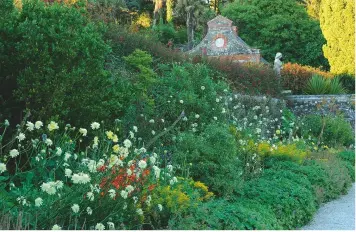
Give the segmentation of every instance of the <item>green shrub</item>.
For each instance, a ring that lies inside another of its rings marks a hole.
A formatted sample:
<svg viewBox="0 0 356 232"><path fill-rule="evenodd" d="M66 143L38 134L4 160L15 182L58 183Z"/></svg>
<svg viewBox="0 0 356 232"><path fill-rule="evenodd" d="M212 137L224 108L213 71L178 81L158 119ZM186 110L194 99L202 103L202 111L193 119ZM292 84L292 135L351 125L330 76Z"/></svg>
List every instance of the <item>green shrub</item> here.
<svg viewBox="0 0 356 232"><path fill-rule="evenodd" d="M349 122L345 120L342 116L328 116L322 117L318 115L307 115L303 120L301 128L301 132L304 138L306 138L311 135L317 138L320 136L323 127L323 123L325 123L321 139L321 142L323 142L329 146L349 146L354 143L354 136L352 128Z"/></svg>
<svg viewBox="0 0 356 232"><path fill-rule="evenodd" d="M191 214L179 215L171 221L170 220L169 229L192 230L270 230L283 229L278 223L273 211L267 206L259 204L259 202L252 200L242 198L237 201L231 202L223 199L215 200L201 204L196 210L192 210Z"/></svg>
<svg viewBox="0 0 356 232"><path fill-rule="evenodd" d="M309 80L305 89L305 93L308 94L312 95L333 94L345 94L346 92L339 78L336 77L332 79L327 79L319 75L313 75L311 79Z"/></svg>
<svg viewBox="0 0 356 232"><path fill-rule="evenodd" d="M316 203L319 205L324 202L334 199L342 193L346 191L347 187L350 183L349 172L348 174L345 168L345 164L334 160L335 157L331 157L331 160L327 159L322 159L318 154L319 160L307 160L301 165L294 162L286 161L279 161L273 158L265 161L266 168L276 170L285 170L290 171L298 175L302 176L302 178L307 178L310 182L312 186L307 186L313 193L316 197Z"/></svg>
<svg viewBox="0 0 356 232"><path fill-rule="evenodd" d="M307 178L287 170L266 170L264 174L258 179L246 182L244 189L244 197L258 201L261 204L272 208L280 225L285 229L293 229L303 225L311 219L316 210L315 197L311 190L311 184Z"/></svg>
<svg viewBox="0 0 356 232"><path fill-rule="evenodd" d="M343 160L349 163L354 166L355 166L355 151L353 150L349 150L345 151L338 153L338 156Z"/></svg>
<svg viewBox="0 0 356 232"><path fill-rule="evenodd" d="M87 17L85 9L78 5L70 6L63 4L54 4L46 5L43 1L31 0L23 3L22 11L12 13L16 16L0 20L7 20L1 38L1 43L6 44L3 51L6 55L1 57L0 63L7 68L0 74L1 92L5 104L0 104L0 111L17 118L17 124L24 108L29 108L33 116L37 118L46 118L50 115L65 118L67 122L74 124L89 124L91 120L110 120L120 113L123 107L123 93L120 89L122 80L112 78L104 68L105 59L111 49L104 41L102 35L105 27L91 23Z"/></svg>
<svg viewBox="0 0 356 232"><path fill-rule="evenodd" d="M187 167L191 162L192 166L189 170L189 173L194 179L199 180L207 184L211 190L219 195L229 196L241 183L241 178L238 173L242 173L242 169L237 158L237 145L235 141L234 136L229 133L229 128L222 124L209 124L206 128L200 135L189 132L182 133L177 137L176 152L173 157L175 162L183 167Z"/></svg>
<svg viewBox="0 0 356 232"><path fill-rule="evenodd" d="M159 25L152 29L156 32L158 36L160 42L164 44L166 44L171 40L172 42L175 41L176 35L177 32L175 31L174 26L175 25L169 24L164 24L160 23Z"/></svg>
<svg viewBox="0 0 356 232"><path fill-rule="evenodd" d="M355 77L354 75L346 74L340 74L335 77L339 78L342 84L345 88L349 94L355 94Z"/></svg>

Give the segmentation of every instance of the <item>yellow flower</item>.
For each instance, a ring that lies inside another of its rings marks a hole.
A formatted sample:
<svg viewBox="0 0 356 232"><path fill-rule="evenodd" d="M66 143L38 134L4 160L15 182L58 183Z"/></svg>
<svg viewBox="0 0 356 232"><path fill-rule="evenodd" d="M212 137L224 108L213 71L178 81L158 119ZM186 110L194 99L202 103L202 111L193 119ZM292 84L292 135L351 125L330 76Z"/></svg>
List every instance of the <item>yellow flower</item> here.
<svg viewBox="0 0 356 232"><path fill-rule="evenodd" d="M113 146L113 150L115 153L119 153L120 148L118 144L117 144Z"/></svg>
<svg viewBox="0 0 356 232"><path fill-rule="evenodd" d="M319 149L315 146L314 145L314 150L318 150Z"/></svg>
<svg viewBox="0 0 356 232"><path fill-rule="evenodd" d="M106 131L106 136L107 134L108 139L113 139L114 133L111 131Z"/></svg>
<svg viewBox="0 0 356 232"><path fill-rule="evenodd" d="M112 139L113 142L117 143L118 141L118 136L115 134Z"/></svg>
<svg viewBox="0 0 356 232"><path fill-rule="evenodd" d="M56 122L52 121L51 121L49 125L48 123L48 130L51 131L57 129L59 129L58 124Z"/></svg>
<svg viewBox="0 0 356 232"><path fill-rule="evenodd" d="M278 135L282 132L280 130L276 130L276 134Z"/></svg>

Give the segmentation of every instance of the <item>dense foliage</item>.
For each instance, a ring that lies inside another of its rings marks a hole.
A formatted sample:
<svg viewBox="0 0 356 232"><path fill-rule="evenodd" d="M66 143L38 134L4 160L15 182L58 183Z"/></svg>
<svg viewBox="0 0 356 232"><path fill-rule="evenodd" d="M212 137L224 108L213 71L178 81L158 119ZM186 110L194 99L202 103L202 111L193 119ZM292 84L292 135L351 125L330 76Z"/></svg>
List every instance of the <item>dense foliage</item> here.
<svg viewBox="0 0 356 232"><path fill-rule="evenodd" d="M239 28L239 36L243 39L250 45L261 49L262 56L269 61L273 61L276 53L281 52L284 58L288 61L305 65L310 65L316 67L322 66L327 69L328 65L322 53L322 46L325 42L318 22L309 18L303 6L297 4L295 0L253 0L251 1L236 1L225 6L222 10L222 14L232 20Z"/></svg>
<svg viewBox="0 0 356 232"><path fill-rule="evenodd" d="M186 56L174 49L173 43L184 40L181 34L185 27L175 27L179 16L164 11L163 1L148 3L143 1L99 0L84 5L75 1L66 1L60 4L28 0L17 11L9 0L0 2L0 80L1 100L0 113L0 229L89 229L93 230L138 229L296 229L310 220L320 204L333 199L346 192L355 175L355 155L352 150L354 141L352 126L340 115L298 117L286 107L285 102L270 96L278 96L282 84L270 67L258 64L232 64L218 59L208 60ZM329 78L330 74L314 68L290 64L283 80L290 86L295 82L299 91L304 90L303 79L306 83L315 72ZM129 29L122 27L122 12L135 9ZM214 10L218 12L223 1L209 1ZM154 29L148 29L151 23L149 11L155 13ZM165 12L173 23L164 25ZM344 83L349 83L347 77L337 77ZM25 116L21 115L22 110L27 110ZM158 41L168 42L166 46Z"/></svg>
<svg viewBox="0 0 356 232"><path fill-rule="evenodd" d="M355 2L346 0L322 0L320 6L320 10L319 14L320 24L323 34L328 42L323 47L324 54L331 66L330 72L337 74L347 73L350 74L355 74L355 66L354 68L355 56L354 50L355 44L355 29L353 25L355 24L355 14L354 10L355 6Z"/></svg>

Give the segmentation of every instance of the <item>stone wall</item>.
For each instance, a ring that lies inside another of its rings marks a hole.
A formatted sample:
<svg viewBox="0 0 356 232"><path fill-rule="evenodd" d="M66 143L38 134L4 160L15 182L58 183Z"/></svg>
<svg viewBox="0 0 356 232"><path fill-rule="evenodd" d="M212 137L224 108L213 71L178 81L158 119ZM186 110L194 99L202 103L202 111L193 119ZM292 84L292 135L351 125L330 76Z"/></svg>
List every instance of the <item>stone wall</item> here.
<svg viewBox="0 0 356 232"><path fill-rule="evenodd" d="M349 95L291 95L285 96L287 107L291 109L293 113L299 116L310 114L329 115L333 115L337 114L342 113L346 119L350 122L353 128L355 129L355 94Z"/></svg>

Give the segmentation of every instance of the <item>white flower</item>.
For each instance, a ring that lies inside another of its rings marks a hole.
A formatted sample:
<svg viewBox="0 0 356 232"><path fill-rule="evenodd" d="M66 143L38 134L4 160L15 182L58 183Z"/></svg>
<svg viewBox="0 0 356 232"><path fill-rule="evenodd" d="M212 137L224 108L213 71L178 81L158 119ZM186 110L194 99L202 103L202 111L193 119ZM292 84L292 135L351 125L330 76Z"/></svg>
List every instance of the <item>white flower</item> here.
<svg viewBox="0 0 356 232"><path fill-rule="evenodd" d="M256 128L256 133L259 134L261 133L261 129L260 128Z"/></svg>
<svg viewBox="0 0 356 232"><path fill-rule="evenodd" d="M51 121L49 125L48 123L48 130L50 131L54 130L59 129L59 127L57 123L53 121Z"/></svg>
<svg viewBox="0 0 356 232"><path fill-rule="evenodd" d="M21 196L17 198L18 203L24 205L22 206L28 205L26 198L22 196Z"/></svg>
<svg viewBox="0 0 356 232"><path fill-rule="evenodd" d="M109 161L109 168L113 167L114 165L123 166L123 161L118 158L119 157L115 155L111 155Z"/></svg>
<svg viewBox="0 0 356 232"><path fill-rule="evenodd" d="M52 230L61 230L62 229L59 225L55 224L52 228Z"/></svg>
<svg viewBox="0 0 356 232"><path fill-rule="evenodd" d="M195 117L197 119L201 116L198 114L196 114Z"/></svg>
<svg viewBox="0 0 356 232"><path fill-rule="evenodd" d="M98 172L97 171L97 165L96 161L92 160L90 160L88 164L87 165L87 166L89 170L89 172L94 173Z"/></svg>
<svg viewBox="0 0 356 232"><path fill-rule="evenodd" d="M256 120L257 120L258 116L256 114L253 118Z"/></svg>
<svg viewBox="0 0 356 232"><path fill-rule="evenodd" d="M152 135L155 135L156 132L153 130L151 131Z"/></svg>
<svg viewBox="0 0 356 232"><path fill-rule="evenodd" d="M35 127L36 129L40 129L43 125L44 124L40 121L36 121L35 123Z"/></svg>
<svg viewBox="0 0 356 232"><path fill-rule="evenodd" d="M91 127L93 130L98 129L100 128L100 124L97 122L93 122L92 124L91 122Z"/></svg>
<svg viewBox="0 0 356 232"><path fill-rule="evenodd" d="M133 126L133 129L136 134L138 130L138 127L137 126Z"/></svg>
<svg viewBox="0 0 356 232"><path fill-rule="evenodd" d="M79 131L83 136L86 136L87 134L87 129L83 128L80 128Z"/></svg>
<svg viewBox="0 0 356 232"><path fill-rule="evenodd" d="M86 210L88 215L92 215L93 211L90 207L87 207Z"/></svg>
<svg viewBox="0 0 356 232"><path fill-rule="evenodd" d="M152 156L149 158L152 165L155 164L156 160L156 158Z"/></svg>
<svg viewBox="0 0 356 232"><path fill-rule="evenodd" d="M89 192L85 195L88 197L88 200L93 201L94 201L94 196L93 192Z"/></svg>
<svg viewBox="0 0 356 232"><path fill-rule="evenodd" d="M23 141L26 137L24 133L18 133L20 134L16 137L19 141Z"/></svg>
<svg viewBox="0 0 356 232"><path fill-rule="evenodd" d="M6 171L6 164L0 162L0 174Z"/></svg>
<svg viewBox="0 0 356 232"><path fill-rule="evenodd" d="M74 213L78 213L80 209L80 208L78 204L73 204L73 206L71 208Z"/></svg>
<svg viewBox="0 0 356 232"><path fill-rule="evenodd" d="M132 146L132 142L128 139L125 139L123 143L126 148L130 148Z"/></svg>
<svg viewBox="0 0 356 232"><path fill-rule="evenodd" d="M140 160L138 164L138 166L142 169L146 168L147 167L147 163L143 160Z"/></svg>
<svg viewBox="0 0 356 232"><path fill-rule="evenodd" d="M183 121L187 121L189 119L187 117L183 117L182 119Z"/></svg>
<svg viewBox="0 0 356 232"><path fill-rule="evenodd" d="M154 173L157 180L160 176L160 171L161 171L159 167L155 166L151 167L154 169Z"/></svg>
<svg viewBox="0 0 356 232"><path fill-rule="evenodd" d="M55 187L58 189L59 189L63 188L63 184L64 185L62 181L57 180L55 183Z"/></svg>
<svg viewBox="0 0 356 232"><path fill-rule="evenodd" d="M126 158L128 156L129 152L128 148L124 147L121 147L119 152L121 157L124 158Z"/></svg>
<svg viewBox="0 0 356 232"><path fill-rule="evenodd" d="M178 179L175 177L173 177L170 181L170 185L174 185L173 184L178 182Z"/></svg>
<svg viewBox="0 0 356 232"><path fill-rule="evenodd" d="M149 123L154 123L154 119L150 119L152 120L149 120Z"/></svg>
<svg viewBox="0 0 356 232"><path fill-rule="evenodd" d="M56 155L59 156L62 154L62 149L59 147L56 148L57 152L56 150Z"/></svg>
<svg viewBox="0 0 356 232"><path fill-rule="evenodd" d="M67 152L64 154L64 161L68 161L68 160L71 156L71 154Z"/></svg>
<svg viewBox="0 0 356 232"><path fill-rule="evenodd" d="M205 86L201 86L201 90L205 90Z"/></svg>
<svg viewBox="0 0 356 232"><path fill-rule="evenodd" d="M56 192L55 183L53 182L49 182L47 183L43 183L41 186L41 190L45 192L50 195L54 195Z"/></svg>
<svg viewBox="0 0 356 232"><path fill-rule="evenodd" d="M10 124L8 120L6 119L4 122L5 127L8 127Z"/></svg>
<svg viewBox="0 0 356 232"><path fill-rule="evenodd" d="M98 136L95 136L93 142L93 146L92 144L93 149L98 147L98 143L99 141Z"/></svg>
<svg viewBox="0 0 356 232"><path fill-rule="evenodd" d="M163 209L163 206L160 204L157 205L160 211L164 210Z"/></svg>
<svg viewBox="0 0 356 232"><path fill-rule="evenodd" d="M153 198L149 195L146 200L145 202L149 207L150 205L152 199Z"/></svg>
<svg viewBox="0 0 356 232"><path fill-rule="evenodd" d="M105 226L101 223L97 223L95 227L95 230L105 230Z"/></svg>
<svg viewBox="0 0 356 232"><path fill-rule="evenodd" d="M135 136L134 132L130 131L129 130L129 135L131 139L135 137Z"/></svg>
<svg viewBox="0 0 356 232"><path fill-rule="evenodd" d="M133 198L135 205L137 203L138 199L137 195L136 197L135 195Z"/></svg>
<svg viewBox="0 0 356 232"><path fill-rule="evenodd" d="M171 165L167 165L167 170L168 168L169 172L172 172L173 170L173 166Z"/></svg>
<svg viewBox="0 0 356 232"><path fill-rule="evenodd" d="M127 172L126 172L128 176L132 175L132 173L131 169L127 169Z"/></svg>
<svg viewBox="0 0 356 232"><path fill-rule="evenodd" d="M143 215L143 210L139 208L139 209L136 210L136 213L140 215Z"/></svg>
<svg viewBox="0 0 356 232"><path fill-rule="evenodd" d="M123 197L125 199L127 199L128 195L128 192L124 190L122 190L120 194L122 198Z"/></svg>
<svg viewBox="0 0 356 232"><path fill-rule="evenodd" d="M182 100L178 101L182 104L185 102Z"/></svg>
<svg viewBox="0 0 356 232"><path fill-rule="evenodd" d="M43 202L42 198L39 197L35 199L35 205L36 207L40 207L43 203Z"/></svg>
<svg viewBox="0 0 356 232"><path fill-rule="evenodd" d="M65 169L65 176L69 178L69 176L70 178L72 174L72 170L68 169Z"/></svg>
<svg viewBox="0 0 356 232"><path fill-rule="evenodd" d="M107 222L109 230L115 230L115 226L113 222Z"/></svg>
<svg viewBox="0 0 356 232"><path fill-rule="evenodd" d="M91 179L89 175L84 173L79 173L77 174L73 174L72 178L71 178L74 184L86 184L86 183L90 182Z"/></svg>
<svg viewBox="0 0 356 232"><path fill-rule="evenodd" d="M213 119L216 120L217 120L217 117L214 116Z"/></svg>
<svg viewBox="0 0 356 232"><path fill-rule="evenodd" d="M27 125L27 130L32 131L33 131L35 126L32 122L28 121L27 120L26 127Z"/></svg>
<svg viewBox="0 0 356 232"><path fill-rule="evenodd" d="M47 146L52 146L53 144L52 140L48 138L47 138L45 142Z"/></svg>
<svg viewBox="0 0 356 232"><path fill-rule="evenodd" d="M116 195L116 193L114 189L111 189L108 191L110 198L114 199Z"/></svg>
<svg viewBox="0 0 356 232"><path fill-rule="evenodd" d="M133 190L134 192L134 187L130 185L126 186L125 190L130 194Z"/></svg>

